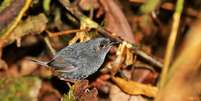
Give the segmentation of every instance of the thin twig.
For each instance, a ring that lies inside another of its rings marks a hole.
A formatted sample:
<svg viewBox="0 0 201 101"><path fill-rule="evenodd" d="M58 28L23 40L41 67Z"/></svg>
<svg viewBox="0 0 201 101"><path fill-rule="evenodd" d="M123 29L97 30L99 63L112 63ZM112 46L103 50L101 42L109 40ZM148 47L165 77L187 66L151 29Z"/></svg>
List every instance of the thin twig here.
<svg viewBox="0 0 201 101"><path fill-rule="evenodd" d="M54 55L56 54L56 52L52 46L50 42L48 37L46 37L44 38L46 45L47 43L47 45L49 49L53 56Z"/></svg>
<svg viewBox="0 0 201 101"><path fill-rule="evenodd" d="M152 64L161 68L163 67L163 64L158 61L152 57L148 55L144 52L140 50L136 50L135 53L140 56L147 60L148 62L149 60Z"/></svg>
<svg viewBox="0 0 201 101"><path fill-rule="evenodd" d="M78 29L74 29L72 30L68 30L57 32L53 32L45 31L47 32L49 37L53 37L63 35L67 35L73 33L86 31L87 30Z"/></svg>
<svg viewBox="0 0 201 101"><path fill-rule="evenodd" d="M183 9L183 0L177 0L176 9L176 10L173 16L173 23L172 30L169 37L167 46L166 50L167 48L164 61L164 66L162 71L160 83L159 87L162 88L165 84L169 68L172 58L174 48L177 34L180 21L181 14Z"/></svg>

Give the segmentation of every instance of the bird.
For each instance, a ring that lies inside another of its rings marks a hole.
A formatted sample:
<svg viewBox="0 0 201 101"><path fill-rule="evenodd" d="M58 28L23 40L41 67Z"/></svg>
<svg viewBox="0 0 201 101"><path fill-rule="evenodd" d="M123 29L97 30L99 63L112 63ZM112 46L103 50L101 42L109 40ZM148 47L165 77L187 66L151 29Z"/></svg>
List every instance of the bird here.
<svg viewBox="0 0 201 101"><path fill-rule="evenodd" d="M57 53L50 61L45 62L33 59L31 60L39 64L48 67L49 67L54 70L55 70L56 74L60 79L65 80L75 81L76 80L82 80L86 78L90 75L96 72L101 66L103 64L107 54L113 45L117 43L115 42L110 40L110 39L102 37L98 38L97 38L87 41L73 44L65 47L59 51Z"/></svg>

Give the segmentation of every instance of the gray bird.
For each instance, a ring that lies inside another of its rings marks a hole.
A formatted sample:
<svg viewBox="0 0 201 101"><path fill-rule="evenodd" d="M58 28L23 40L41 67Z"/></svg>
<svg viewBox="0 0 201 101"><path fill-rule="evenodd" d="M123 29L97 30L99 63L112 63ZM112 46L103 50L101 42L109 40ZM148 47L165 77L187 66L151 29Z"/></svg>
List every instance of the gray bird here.
<svg viewBox="0 0 201 101"><path fill-rule="evenodd" d="M55 70L57 75L60 79L69 80L79 80L84 79L95 72L100 68L104 61L107 54L114 43L110 40L106 38L95 38L97 39L86 41L87 42L78 43L71 45L68 46L62 49L48 62L44 62L36 60L32 60L41 65L42 65L50 67Z"/></svg>

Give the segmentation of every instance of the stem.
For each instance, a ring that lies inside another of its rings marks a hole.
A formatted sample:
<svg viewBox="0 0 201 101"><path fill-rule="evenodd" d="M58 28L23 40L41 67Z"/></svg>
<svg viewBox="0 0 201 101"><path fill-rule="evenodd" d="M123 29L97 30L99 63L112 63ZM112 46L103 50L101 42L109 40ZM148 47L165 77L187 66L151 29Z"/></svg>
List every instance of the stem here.
<svg viewBox="0 0 201 101"><path fill-rule="evenodd" d="M57 36L66 35L73 33L86 31L87 30L77 29L73 29L71 30L67 30L59 32L53 32L45 31L47 32L49 37L53 37Z"/></svg>
<svg viewBox="0 0 201 101"><path fill-rule="evenodd" d="M161 74L161 78L159 86L161 88L163 88L166 82L166 80L170 64L171 60L172 60L172 56L174 51L173 52L175 45L175 43L177 35L179 25L180 21L180 19L183 7L183 0L177 0L176 9L176 10L173 16L173 24L171 32L169 37L167 46L165 56L164 62L164 66Z"/></svg>
<svg viewBox="0 0 201 101"><path fill-rule="evenodd" d="M46 44L47 44L48 47L52 55L55 55L56 53L56 52L52 46L50 42L48 37L45 37L44 39Z"/></svg>

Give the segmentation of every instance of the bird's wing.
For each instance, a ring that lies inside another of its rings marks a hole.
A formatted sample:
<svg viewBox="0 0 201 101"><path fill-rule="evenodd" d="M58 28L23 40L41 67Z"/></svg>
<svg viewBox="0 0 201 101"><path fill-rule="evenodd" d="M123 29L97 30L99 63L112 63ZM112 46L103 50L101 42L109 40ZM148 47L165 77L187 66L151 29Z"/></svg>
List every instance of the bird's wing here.
<svg viewBox="0 0 201 101"><path fill-rule="evenodd" d="M81 54L81 51L79 50L83 49L83 45L80 45L83 43L79 43L77 44L68 46L60 50L57 54L48 64L50 66L57 70L61 70L64 71L69 72L77 70L80 66L77 66L79 61L80 63L83 60L81 56L80 58Z"/></svg>
<svg viewBox="0 0 201 101"><path fill-rule="evenodd" d="M58 56L54 58L47 64L56 70L59 71L66 72L70 72L74 71L78 69L74 64L73 66L74 63L70 61L66 60L63 60L65 59L61 56Z"/></svg>

